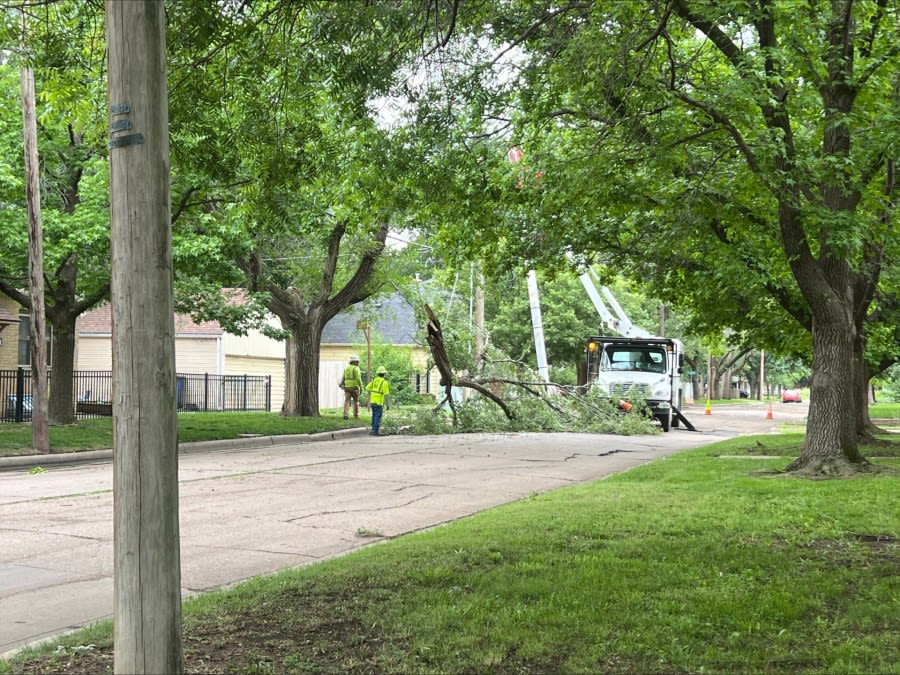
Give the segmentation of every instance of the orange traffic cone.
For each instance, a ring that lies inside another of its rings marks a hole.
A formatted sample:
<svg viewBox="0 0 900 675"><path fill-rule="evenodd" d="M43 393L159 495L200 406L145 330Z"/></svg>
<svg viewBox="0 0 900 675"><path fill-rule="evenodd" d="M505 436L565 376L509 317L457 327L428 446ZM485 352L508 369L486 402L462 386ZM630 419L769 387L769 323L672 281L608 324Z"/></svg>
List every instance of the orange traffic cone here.
<svg viewBox="0 0 900 675"><path fill-rule="evenodd" d="M618 405L624 412L630 412L633 406L630 402L621 399L618 401Z"/></svg>
<svg viewBox="0 0 900 675"><path fill-rule="evenodd" d="M768 407L768 410L766 415L766 419L771 420L773 419L773 413L772 404L770 403Z"/></svg>
<svg viewBox="0 0 900 675"><path fill-rule="evenodd" d="M711 415L712 413L710 401L711 400L707 399L706 404L704 415Z"/></svg>

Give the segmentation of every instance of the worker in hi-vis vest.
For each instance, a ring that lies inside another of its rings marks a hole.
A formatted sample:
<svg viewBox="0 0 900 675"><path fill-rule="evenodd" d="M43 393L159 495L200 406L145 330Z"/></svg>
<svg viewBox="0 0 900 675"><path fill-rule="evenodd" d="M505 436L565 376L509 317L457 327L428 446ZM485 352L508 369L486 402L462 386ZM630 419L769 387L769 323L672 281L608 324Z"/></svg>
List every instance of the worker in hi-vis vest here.
<svg viewBox="0 0 900 675"><path fill-rule="evenodd" d="M388 406L388 397L390 393L390 388L389 383L386 377L387 371L383 366L378 368L376 377L366 385L366 389L369 394L369 403L372 413L372 426L371 435L380 435L380 429L381 421L384 409Z"/></svg>
<svg viewBox="0 0 900 675"><path fill-rule="evenodd" d="M360 361L359 356L351 355L349 363L343 373L340 385L344 392L343 419L348 419L348 414L352 403L354 418L359 418L359 400L362 387L362 373L359 365Z"/></svg>

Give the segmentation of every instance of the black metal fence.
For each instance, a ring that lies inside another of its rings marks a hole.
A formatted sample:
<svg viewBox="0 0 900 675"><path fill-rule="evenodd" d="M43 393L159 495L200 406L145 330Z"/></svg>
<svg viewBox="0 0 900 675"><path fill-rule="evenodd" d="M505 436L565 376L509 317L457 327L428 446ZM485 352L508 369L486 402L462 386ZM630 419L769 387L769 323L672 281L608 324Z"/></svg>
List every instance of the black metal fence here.
<svg viewBox="0 0 900 675"><path fill-rule="evenodd" d="M176 404L178 412L267 411L271 410L271 376L198 374L180 373L176 377ZM74 378L75 413L77 418L93 418L112 416L112 373L108 371L75 371ZM0 411L0 423L30 421L32 412L31 369L19 368L15 370L0 370L0 400L2 404Z"/></svg>

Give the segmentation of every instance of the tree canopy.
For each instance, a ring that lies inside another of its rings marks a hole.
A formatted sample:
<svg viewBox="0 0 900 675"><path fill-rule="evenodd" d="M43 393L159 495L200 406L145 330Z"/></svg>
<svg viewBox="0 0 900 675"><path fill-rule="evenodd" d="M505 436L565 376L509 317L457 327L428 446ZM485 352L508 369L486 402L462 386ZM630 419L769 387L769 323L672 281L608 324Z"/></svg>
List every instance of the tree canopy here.
<svg viewBox="0 0 900 675"><path fill-rule="evenodd" d="M447 99L467 119L480 120L483 140L506 119L511 130L492 144L494 158L501 156L501 143L522 145L528 162L489 184L507 197L504 208L473 237L468 230L456 240L470 253L524 265L552 264L571 252L585 260L613 261L636 277L653 280L672 303L692 304L700 314L751 329L772 341L793 322L811 329L814 376L806 449L797 467L827 472L862 466L855 440L865 321L880 284L881 270L893 264L894 236L891 220L897 135L898 9L885 2L713 2L701 0L630 3L524 3L490 6L463 16L462 43L489 28L495 51L467 73L468 82L498 81L502 88L491 97ZM492 177L476 151L467 164Z"/></svg>

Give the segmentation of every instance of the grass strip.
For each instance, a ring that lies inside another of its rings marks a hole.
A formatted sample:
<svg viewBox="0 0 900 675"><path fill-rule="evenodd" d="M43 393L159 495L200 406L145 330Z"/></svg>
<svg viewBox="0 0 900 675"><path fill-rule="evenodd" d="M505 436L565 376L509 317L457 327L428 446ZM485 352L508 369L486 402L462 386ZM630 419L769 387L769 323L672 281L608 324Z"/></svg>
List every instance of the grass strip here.
<svg viewBox="0 0 900 675"><path fill-rule="evenodd" d="M248 434L271 435L308 434L369 425L370 419L366 413L359 419L344 420L339 410L324 410L320 417L285 417L276 413L252 412L182 413L178 415L178 430L179 442L190 442L207 440L234 439ZM74 425L49 427L51 452L60 453L109 448L113 447L112 418L81 419ZM8 456L33 454L31 424L0 424L0 456Z"/></svg>

